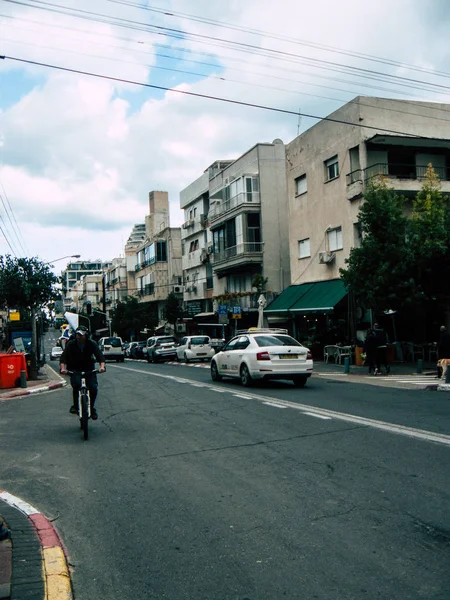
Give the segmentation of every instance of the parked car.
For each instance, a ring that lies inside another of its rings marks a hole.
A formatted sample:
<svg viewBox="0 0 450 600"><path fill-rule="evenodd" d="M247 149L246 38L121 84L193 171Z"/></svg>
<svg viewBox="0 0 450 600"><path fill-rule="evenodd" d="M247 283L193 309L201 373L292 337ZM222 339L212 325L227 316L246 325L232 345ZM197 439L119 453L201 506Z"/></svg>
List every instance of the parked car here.
<svg viewBox="0 0 450 600"><path fill-rule="evenodd" d="M176 349L177 341L174 336L155 336L147 339L147 361L153 363L164 360L176 359L177 353Z"/></svg>
<svg viewBox="0 0 450 600"><path fill-rule="evenodd" d="M197 335L193 336L187 336L183 337L176 349L177 355L177 360L183 360L188 363L191 360L209 360L214 356L215 352L211 345L209 336Z"/></svg>
<svg viewBox="0 0 450 600"><path fill-rule="evenodd" d="M106 360L115 360L118 362L124 362L125 357L124 352L122 347L123 345L122 339L119 337L104 337L100 339L98 344L100 349L103 353Z"/></svg>
<svg viewBox="0 0 450 600"><path fill-rule="evenodd" d="M59 360L63 352L63 348L60 346L56 346L52 348L49 354L49 357L50 361L57 360Z"/></svg>
<svg viewBox="0 0 450 600"><path fill-rule="evenodd" d="M274 329L252 329L240 332L227 343L211 360L211 376L214 381L219 381L224 377L239 378L243 386L250 386L254 380L269 379L291 379L297 387L304 387L313 370L313 362L310 350L288 335L286 330Z"/></svg>
<svg viewBox="0 0 450 600"><path fill-rule="evenodd" d="M146 341L141 341L143 342L132 342L129 349L129 357L135 359L145 359L147 350L146 345Z"/></svg>

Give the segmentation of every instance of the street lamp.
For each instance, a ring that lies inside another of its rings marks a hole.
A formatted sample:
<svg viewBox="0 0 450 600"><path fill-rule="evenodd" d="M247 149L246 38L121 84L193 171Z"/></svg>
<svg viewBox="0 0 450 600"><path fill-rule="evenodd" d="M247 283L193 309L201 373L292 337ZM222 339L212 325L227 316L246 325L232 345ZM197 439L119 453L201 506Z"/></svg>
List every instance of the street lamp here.
<svg viewBox="0 0 450 600"><path fill-rule="evenodd" d="M74 258L78 259L82 256L78 254L74 254L72 255L67 255L56 259L48 262L44 263L46 265L50 265L54 263L55 262L68 258Z"/></svg>

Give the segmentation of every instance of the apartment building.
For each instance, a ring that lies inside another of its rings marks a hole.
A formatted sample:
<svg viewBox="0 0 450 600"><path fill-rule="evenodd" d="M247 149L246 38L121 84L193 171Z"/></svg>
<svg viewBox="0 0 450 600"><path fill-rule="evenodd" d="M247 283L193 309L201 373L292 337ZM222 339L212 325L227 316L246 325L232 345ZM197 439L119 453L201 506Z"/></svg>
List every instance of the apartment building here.
<svg viewBox="0 0 450 600"><path fill-rule="evenodd" d="M360 232L358 214L367 184L371 177L382 175L389 186L407 198L405 210L411 205L407 202L420 190L427 166L430 162L441 179L443 192L450 192L450 105L433 103L357 97L299 136L286 146L287 188L289 208L289 250L292 285L266 309L265 314L270 318L289 321L295 330L313 329L319 319L336 317L340 306L342 317L348 308L345 290L339 278L339 269L343 267L352 247L360 245Z"/></svg>
<svg viewBox="0 0 450 600"><path fill-rule="evenodd" d="M103 309L103 274L101 273L83 275L76 283L75 283L71 291L72 304L68 310L75 308L77 313L87 313L86 309L87 303L90 303L93 311L97 310L102 311Z"/></svg>
<svg viewBox="0 0 450 600"><path fill-rule="evenodd" d="M101 274L103 270L111 266L111 262L93 261L87 261L79 260L67 264L66 268L61 272L61 276L64 300L64 311L70 310L70 308L73 304L74 300L74 296L73 289L77 282L87 275L96 274Z"/></svg>
<svg viewBox="0 0 450 600"><path fill-rule="evenodd" d="M272 143L258 143L234 161L217 161L208 168L203 175L180 193L181 206L185 211L185 222L183 226L183 270L185 290L184 297L187 307L191 303L195 326L201 331L205 320L211 325L221 322L230 326L229 333L238 326L242 328L258 324L258 293L252 285L256 274L267 280L265 288L270 297L282 291L290 282L285 153L285 147L280 139Z"/></svg>
<svg viewBox="0 0 450 600"><path fill-rule="evenodd" d="M143 244L146 238L145 223L141 223L139 224L135 224L125 245L124 251L126 264L127 280L127 287L129 295L132 295L136 293L136 285L135 278L136 272L135 268L137 263L137 251Z"/></svg>
<svg viewBox="0 0 450 600"><path fill-rule="evenodd" d="M104 295L103 298L103 306L102 311L108 314L113 309L116 307L118 302L123 302L129 294L128 291L126 257L123 258L116 258L112 260L111 266L104 271L103 278Z"/></svg>
<svg viewBox="0 0 450 600"><path fill-rule="evenodd" d="M210 312L212 308L213 282L212 269L209 259L211 248L211 241L207 224L207 217L209 210L209 180L208 171L186 188L180 192L180 208L185 211L181 233L183 284L182 288L185 312L190 318L198 314Z"/></svg>
<svg viewBox="0 0 450 600"><path fill-rule="evenodd" d="M170 227L168 192L163 191L151 191L149 195L149 213L145 218L145 241L135 249L135 284L136 292L141 302L148 302L152 304L160 323L164 325L164 310L168 294L172 292L179 294L180 300L182 299L182 267L181 244L181 229Z"/></svg>

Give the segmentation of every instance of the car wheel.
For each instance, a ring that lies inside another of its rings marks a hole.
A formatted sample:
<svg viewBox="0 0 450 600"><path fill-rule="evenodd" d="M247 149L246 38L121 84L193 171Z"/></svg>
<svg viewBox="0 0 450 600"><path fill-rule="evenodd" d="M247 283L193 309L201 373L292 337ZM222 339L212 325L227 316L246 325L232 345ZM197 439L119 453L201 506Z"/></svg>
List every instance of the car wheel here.
<svg viewBox="0 0 450 600"><path fill-rule="evenodd" d="M189 363L189 360L186 353L184 353L184 361L187 363Z"/></svg>
<svg viewBox="0 0 450 600"><path fill-rule="evenodd" d="M147 362L150 363L151 362L150 357L151 356L147 355Z"/></svg>
<svg viewBox="0 0 450 600"><path fill-rule="evenodd" d="M175 359L177 362L181 362L181 360L178 355L178 353L175 357Z"/></svg>
<svg viewBox="0 0 450 600"><path fill-rule="evenodd" d="M211 376L212 380L218 382L222 380L222 378L218 371L218 369L217 365L215 361L212 361L211 364Z"/></svg>
<svg viewBox="0 0 450 600"><path fill-rule="evenodd" d="M307 380L307 377L306 377L300 376L302 377L297 377L293 379L294 386L300 388L304 388L306 384Z"/></svg>
<svg viewBox="0 0 450 600"><path fill-rule="evenodd" d="M248 369L247 365L243 364L241 367L240 372L240 378L241 382L244 387L250 387L252 384L252 379Z"/></svg>

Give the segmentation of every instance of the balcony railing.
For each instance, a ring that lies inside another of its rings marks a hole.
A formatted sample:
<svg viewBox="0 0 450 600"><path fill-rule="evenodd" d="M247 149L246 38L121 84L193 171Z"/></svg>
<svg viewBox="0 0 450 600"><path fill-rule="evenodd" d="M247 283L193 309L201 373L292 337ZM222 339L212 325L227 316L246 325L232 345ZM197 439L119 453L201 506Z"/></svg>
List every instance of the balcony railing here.
<svg viewBox="0 0 450 600"><path fill-rule="evenodd" d="M372 177L382 176L399 179L420 180L425 178L428 167L428 165L400 164L395 163L378 163L365 169L357 169L347 174L347 185L350 185L361 180L365 182ZM445 167L433 167L434 171L438 176L440 180L446 181L450 179L450 170Z"/></svg>
<svg viewBox="0 0 450 600"><path fill-rule="evenodd" d="M260 204L260 196L259 192L242 192L227 200L222 200L218 205L211 207L208 214L208 218L210 222L217 220L220 216L229 211L233 210L235 208L245 204Z"/></svg>
<svg viewBox="0 0 450 600"><path fill-rule="evenodd" d="M211 255L212 263L215 264L225 261L244 256L250 254L258 254L262 253L263 249L263 242L251 242L249 243L244 243L224 249Z"/></svg>

